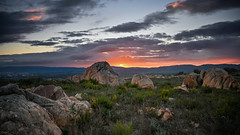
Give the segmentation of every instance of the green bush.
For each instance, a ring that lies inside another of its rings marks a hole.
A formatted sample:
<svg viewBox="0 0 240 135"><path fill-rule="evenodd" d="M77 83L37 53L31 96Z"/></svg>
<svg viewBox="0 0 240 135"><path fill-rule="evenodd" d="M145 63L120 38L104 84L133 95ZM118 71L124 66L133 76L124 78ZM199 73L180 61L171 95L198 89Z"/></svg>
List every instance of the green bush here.
<svg viewBox="0 0 240 135"><path fill-rule="evenodd" d="M160 94L160 98L161 97L163 101L168 101L170 92L169 91L168 89L163 89Z"/></svg>
<svg viewBox="0 0 240 135"><path fill-rule="evenodd" d="M145 101L145 99L150 97L154 96L153 92L151 90L147 90L147 91L138 92L134 97L135 98L133 98L135 102L139 103Z"/></svg>
<svg viewBox="0 0 240 135"><path fill-rule="evenodd" d="M94 98L94 100L92 104L92 107L95 108L103 107L107 109L112 109L113 105L113 102L112 104L111 99L106 96L99 96L101 97Z"/></svg>
<svg viewBox="0 0 240 135"><path fill-rule="evenodd" d="M131 135L132 133L133 128L132 127L132 123L127 124L123 124L119 121L116 121L118 122L114 125L113 130L113 135Z"/></svg>
<svg viewBox="0 0 240 135"><path fill-rule="evenodd" d="M121 94L127 92L127 87L123 85L118 85L116 89L118 94Z"/></svg>

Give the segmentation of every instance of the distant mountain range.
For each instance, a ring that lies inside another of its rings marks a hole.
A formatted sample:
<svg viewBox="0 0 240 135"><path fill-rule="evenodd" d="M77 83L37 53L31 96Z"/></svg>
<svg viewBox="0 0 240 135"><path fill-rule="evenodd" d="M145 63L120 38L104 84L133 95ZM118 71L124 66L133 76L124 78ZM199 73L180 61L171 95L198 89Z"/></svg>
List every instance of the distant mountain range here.
<svg viewBox="0 0 240 135"><path fill-rule="evenodd" d="M16 77L21 78L22 76L26 77L30 76L31 77L40 77L49 78L53 78L57 76L57 78L64 78L69 77L75 74L83 74L85 68L64 67L52 67L32 66L18 66L12 67L0 67L0 79L5 78L12 78ZM180 65L168 66L152 68L142 68L136 67L132 68L116 67L113 66L114 71L115 71L121 75L127 77L137 73L148 74L172 74L180 72L188 73L193 72L194 69L204 70L212 68L231 68L240 69L240 65L230 64L222 64L216 65L209 64L205 65L198 66L192 65Z"/></svg>
<svg viewBox="0 0 240 135"><path fill-rule="evenodd" d="M211 64L207 64L205 65L198 66L192 65L180 65L168 66L152 68L137 68L139 67L133 68L129 68L117 67L113 67L114 71L118 72L120 74L131 74L140 73L149 74L153 73L164 74L169 74L181 72L188 73L193 72L194 69L205 70L212 68L222 68L220 69L227 68L231 68L240 69L240 65L230 64L221 64L215 65Z"/></svg>

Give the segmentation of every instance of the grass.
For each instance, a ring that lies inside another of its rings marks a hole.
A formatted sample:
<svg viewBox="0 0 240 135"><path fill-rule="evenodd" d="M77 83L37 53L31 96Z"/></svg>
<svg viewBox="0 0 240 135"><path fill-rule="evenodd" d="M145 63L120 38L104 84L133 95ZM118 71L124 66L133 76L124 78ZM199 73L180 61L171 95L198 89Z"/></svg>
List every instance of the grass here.
<svg viewBox="0 0 240 135"><path fill-rule="evenodd" d="M78 120L79 128L79 134L92 134L96 135L105 134L115 134L119 135L124 134L154 134L158 135L179 134L216 134L220 135L231 134L240 134L240 93L233 90L223 90L206 87L203 87L190 89L189 93L179 90L174 90L173 87L181 84L182 80L181 78L174 78L170 79L152 79L157 89L142 89L137 85L128 83L114 87L100 84L93 80L84 80L77 83L73 83L69 81L55 81L57 82L35 79L14 81L22 88L36 87L41 84L43 85L52 84L62 87L69 96L77 93L81 93L83 98L91 103L93 109L93 113L89 113L82 117ZM138 110L144 110L145 107L153 107L158 109L163 108L169 108L174 114L173 120L163 121L162 118L156 115L143 114L139 114ZM198 128L192 124L193 122L199 124ZM68 133L68 129L64 129L64 134ZM169 97L176 99L169 102ZM7 82L0 82L1 85Z"/></svg>

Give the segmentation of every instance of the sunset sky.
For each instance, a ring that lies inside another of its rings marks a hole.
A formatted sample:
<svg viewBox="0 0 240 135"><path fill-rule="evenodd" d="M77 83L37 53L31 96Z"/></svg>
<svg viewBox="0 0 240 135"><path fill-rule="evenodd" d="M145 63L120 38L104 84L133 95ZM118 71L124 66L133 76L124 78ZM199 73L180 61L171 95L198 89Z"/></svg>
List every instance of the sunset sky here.
<svg viewBox="0 0 240 135"><path fill-rule="evenodd" d="M207 64L240 64L240 0L183 0L179 1L173 0L0 0L0 66L40 66L63 67L86 67L98 61L108 61L112 66L133 67L153 67L188 64L198 65Z"/></svg>

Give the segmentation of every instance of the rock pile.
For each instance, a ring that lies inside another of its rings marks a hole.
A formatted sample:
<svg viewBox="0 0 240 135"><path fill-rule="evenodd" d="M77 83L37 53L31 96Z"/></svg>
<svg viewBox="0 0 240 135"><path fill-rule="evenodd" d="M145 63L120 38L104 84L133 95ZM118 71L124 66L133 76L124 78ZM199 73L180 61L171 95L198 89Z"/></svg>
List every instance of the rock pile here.
<svg viewBox="0 0 240 135"><path fill-rule="evenodd" d="M201 73L199 74L192 73L187 76L184 80L182 86L186 86L188 88L196 87L205 86L211 87L219 89L228 89L226 90L233 89L239 89L240 87L240 86L237 80L236 80L225 71L226 70L220 69L209 69L205 71L201 71Z"/></svg>

